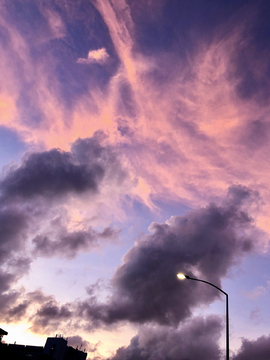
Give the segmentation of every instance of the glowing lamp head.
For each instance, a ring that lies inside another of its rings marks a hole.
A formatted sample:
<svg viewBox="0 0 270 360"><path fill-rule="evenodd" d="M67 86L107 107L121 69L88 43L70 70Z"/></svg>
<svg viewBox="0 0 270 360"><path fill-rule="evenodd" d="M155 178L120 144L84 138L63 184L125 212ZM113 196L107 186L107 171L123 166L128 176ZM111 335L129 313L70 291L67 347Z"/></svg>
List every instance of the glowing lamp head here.
<svg viewBox="0 0 270 360"><path fill-rule="evenodd" d="M178 273L177 275L178 279L182 280L186 279L186 275L182 274L183 273Z"/></svg>

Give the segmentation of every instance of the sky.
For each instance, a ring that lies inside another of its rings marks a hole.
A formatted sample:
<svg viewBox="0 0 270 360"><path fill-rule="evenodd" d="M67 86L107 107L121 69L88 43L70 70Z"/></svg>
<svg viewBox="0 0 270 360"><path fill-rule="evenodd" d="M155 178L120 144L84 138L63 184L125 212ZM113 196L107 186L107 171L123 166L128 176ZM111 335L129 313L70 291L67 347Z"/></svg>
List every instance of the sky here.
<svg viewBox="0 0 270 360"><path fill-rule="evenodd" d="M225 300L223 294L210 286L189 280L180 281L175 275L179 272L213 283L229 294L230 335L230 355L233 360L270 359L269 303L270 287L270 183L270 141L270 3L263 0L0 0L0 320L0 327L8 331L5 342L44 346L47 336L62 334L72 346L86 347L89 359L104 360L188 360L222 360L225 355Z"/></svg>

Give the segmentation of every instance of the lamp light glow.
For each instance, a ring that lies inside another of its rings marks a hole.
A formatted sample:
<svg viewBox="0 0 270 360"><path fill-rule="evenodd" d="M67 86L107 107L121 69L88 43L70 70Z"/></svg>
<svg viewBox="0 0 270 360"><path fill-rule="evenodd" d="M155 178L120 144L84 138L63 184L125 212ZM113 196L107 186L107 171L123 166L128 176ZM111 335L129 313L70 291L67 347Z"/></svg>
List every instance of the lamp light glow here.
<svg viewBox="0 0 270 360"><path fill-rule="evenodd" d="M178 273L177 275L178 279L182 280L186 279L186 275L182 274L183 273Z"/></svg>

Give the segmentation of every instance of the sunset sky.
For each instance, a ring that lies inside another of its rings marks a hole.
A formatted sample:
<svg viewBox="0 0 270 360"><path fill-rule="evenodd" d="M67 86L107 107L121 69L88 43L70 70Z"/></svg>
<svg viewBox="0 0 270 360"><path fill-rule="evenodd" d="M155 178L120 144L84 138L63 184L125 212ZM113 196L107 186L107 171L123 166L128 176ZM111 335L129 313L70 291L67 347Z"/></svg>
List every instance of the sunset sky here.
<svg viewBox="0 0 270 360"><path fill-rule="evenodd" d="M231 358L235 360L270 359L270 253L269 248L270 222L270 2L266 0L0 0L0 241L0 327L10 333L3 338L8 343L44 345L47 337L59 334L69 338L69 345L86 347L89 359L132 360L222 360L225 353L225 300L223 294L205 284L177 279L176 274L182 272L217 285L229 294Z"/></svg>

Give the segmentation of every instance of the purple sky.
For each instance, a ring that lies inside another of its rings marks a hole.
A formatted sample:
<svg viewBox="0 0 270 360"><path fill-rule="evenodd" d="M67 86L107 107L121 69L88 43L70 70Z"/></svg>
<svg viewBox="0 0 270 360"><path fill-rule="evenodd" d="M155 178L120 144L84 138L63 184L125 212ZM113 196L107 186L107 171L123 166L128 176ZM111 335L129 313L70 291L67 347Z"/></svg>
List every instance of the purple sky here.
<svg viewBox="0 0 270 360"><path fill-rule="evenodd" d="M175 278L178 271L214 283L229 294L231 358L235 360L270 359L269 311L270 278L269 251L270 175L270 64L270 1L223 0L0 0L0 168L0 327L9 332L5 342L44 345L47 336L64 333L72 346L82 345L88 349L88 359L132 360L223 359L225 348L225 300L222 294L207 285Z"/></svg>

